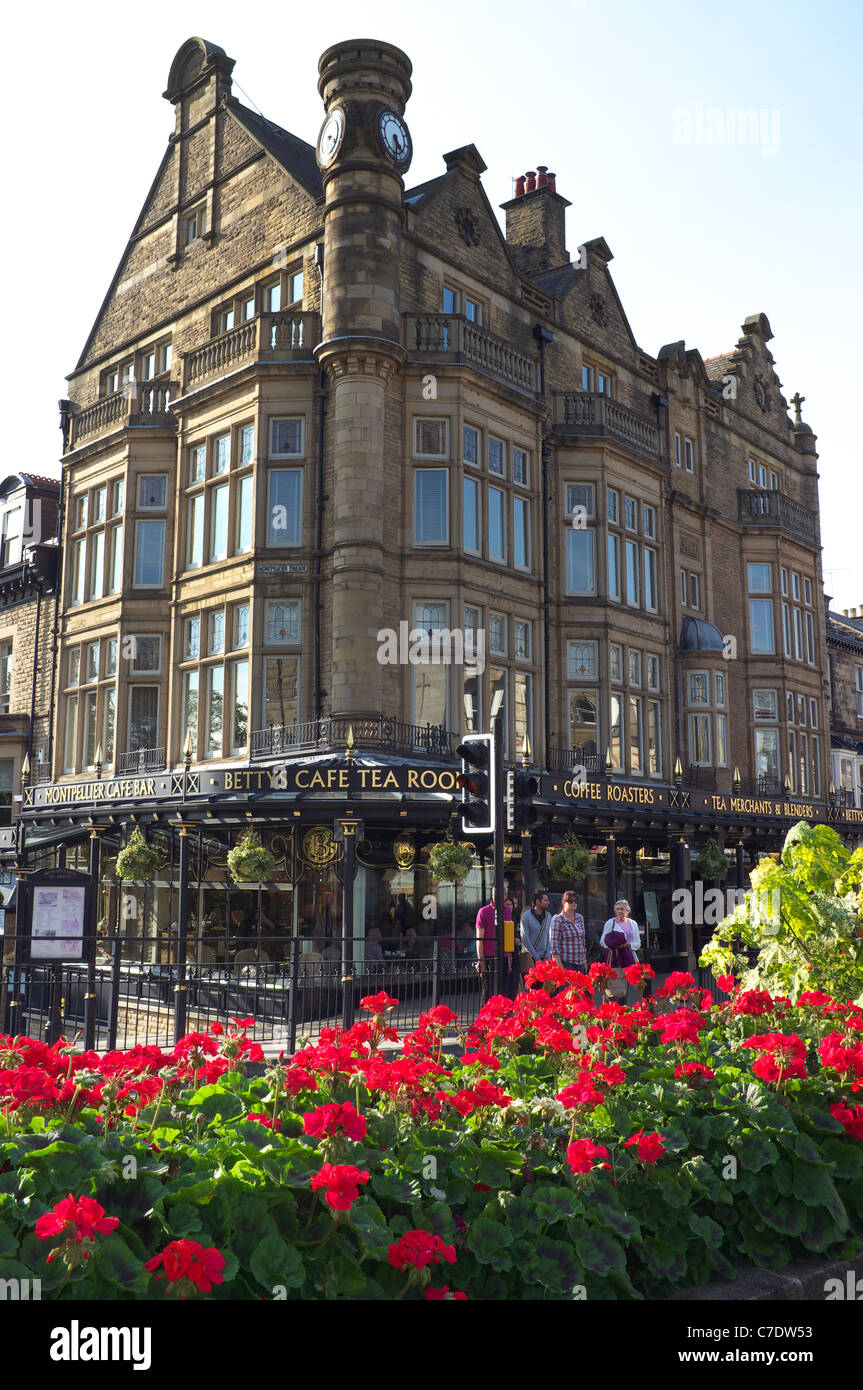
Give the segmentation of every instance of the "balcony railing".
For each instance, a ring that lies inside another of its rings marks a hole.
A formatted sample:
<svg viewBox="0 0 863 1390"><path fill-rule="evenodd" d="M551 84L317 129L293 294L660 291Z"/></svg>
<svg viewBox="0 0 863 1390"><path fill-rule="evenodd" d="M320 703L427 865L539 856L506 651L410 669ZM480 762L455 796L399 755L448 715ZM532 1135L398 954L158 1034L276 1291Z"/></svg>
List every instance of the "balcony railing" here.
<svg viewBox="0 0 863 1390"><path fill-rule="evenodd" d="M431 314L405 314L404 319L405 345L409 354L422 359L471 365L532 395L537 392L539 383L537 359L513 346L509 341L487 331L477 324L461 315Z"/></svg>
<svg viewBox="0 0 863 1390"><path fill-rule="evenodd" d="M311 359L312 349L320 340L320 320L317 312L285 311L263 313L223 333L184 355L183 391L189 390L207 380L223 375L248 361L289 361L293 359Z"/></svg>
<svg viewBox="0 0 863 1390"><path fill-rule="evenodd" d="M167 767L165 747L154 748L144 748L120 754L117 763L117 774L124 774L135 773L140 774L147 772L162 771Z"/></svg>
<svg viewBox="0 0 863 1390"><path fill-rule="evenodd" d="M178 393L178 382L143 382L129 382L119 391L101 399L73 416L69 447L76 448L86 439L127 427L148 427L172 428L177 425L169 404Z"/></svg>
<svg viewBox="0 0 863 1390"><path fill-rule="evenodd" d="M731 791L732 796L742 795L747 796L769 796L773 797L781 795L783 791L783 785L780 779L764 775L753 777L741 777L737 783L732 780Z"/></svg>
<svg viewBox="0 0 863 1390"><path fill-rule="evenodd" d="M307 751L344 750L351 730L355 747L415 754L420 753L439 759L453 760L460 736L439 726L408 724L387 716L357 716L343 715L292 725L273 725L251 734L251 755L253 759Z"/></svg>
<svg viewBox="0 0 863 1390"><path fill-rule="evenodd" d="M659 456L660 440L658 425L603 393L577 392L566 393L556 392L554 396L554 428L566 437L605 438L623 444L636 451L654 458Z"/></svg>
<svg viewBox="0 0 863 1390"><path fill-rule="evenodd" d="M588 751L583 747L574 747L570 749L548 749L548 771L564 771L573 774L578 767L584 768L585 772L597 775L603 773L604 756L594 751Z"/></svg>
<svg viewBox="0 0 863 1390"><path fill-rule="evenodd" d="M738 520L744 524L777 528L811 542L817 541L817 518L813 511L777 490L738 489Z"/></svg>

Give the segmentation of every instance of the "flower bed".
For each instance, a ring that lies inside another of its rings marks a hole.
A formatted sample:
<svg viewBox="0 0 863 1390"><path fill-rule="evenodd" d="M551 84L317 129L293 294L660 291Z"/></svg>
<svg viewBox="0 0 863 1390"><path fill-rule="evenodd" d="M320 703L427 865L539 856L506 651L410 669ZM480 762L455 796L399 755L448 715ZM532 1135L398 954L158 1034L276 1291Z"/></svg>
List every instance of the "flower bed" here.
<svg viewBox="0 0 863 1390"><path fill-rule="evenodd" d="M429 1010L399 1050L382 1055L381 1043L398 1039L386 1018L394 1002L382 994L362 1001L368 1019L270 1066L263 1078L245 1075L245 1062L264 1060L245 1019L185 1038L168 1054L147 1045L104 1056L0 1036L0 1278L41 1278L43 1298L126 1299L203 1296L213 1299L606 1299L668 1296L677 1287L733 1275L735 1263L777 1268L813 1253L841 1258L860 1248L863 1215L863 1011L819 993L803 994L795 1003L722 980L731 997L718 1007L683 973L631 1008L594 999L608 968L597 964L586 976L544 963L527 977L539 986L514 1002L494 997L463 1036L464 1055L455 1061L442 1048L459 1024L444 1005ZM632 985L643 985L652 972L640 964L627 971Z"/></svg>

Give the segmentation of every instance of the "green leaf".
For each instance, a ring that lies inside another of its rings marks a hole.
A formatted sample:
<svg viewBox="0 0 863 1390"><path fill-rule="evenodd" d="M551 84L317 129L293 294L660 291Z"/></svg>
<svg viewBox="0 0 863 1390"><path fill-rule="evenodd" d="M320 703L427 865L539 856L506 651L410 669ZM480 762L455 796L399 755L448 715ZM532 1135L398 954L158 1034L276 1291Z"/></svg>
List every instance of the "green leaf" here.
<svg viewBox="0 0 863 1390"><path fill-rule="evenodd" d="M625 1272L625 1261L623 1249L617 1240L606 1231L585 1226L575 1239L575 1247L579 1258L586 1267L606 1277L613 1271Z"/></svg>
<svg viewBox="0 0 863 1390"><path fill-rule="evenodd" d="M644 1257L652 1273L663 1275L669 1282L674 1283L681 1281L685 1276L687 1267L685 1255L680 1251L674 1249L667 1243L657 1238L650 1237L644 1242Z"/></svg>
<svg viewBox="0 0 863 1390"><path fill-rule="evenodd" d="M277 1235L268 1235L258 1245L252 1254L250 1262L251 1272L260 1285L270 1293L280 1284L288 1288L301 1288L305 1281L305 1269L300 1254Z"/></svg>
<svg viewBox="0 0 863 1390"><path fill-rule="evenodd" d="M795 1237L800 1236L806 1225L806 1212L793 1197L781 1197L769 1192L765 1195L760 1193L752 1196L753 1205L764 1223L772 1229L784 1235Z"/></svg>
<svg viewBox="0 0 863 1390"><path fill-rule="evenodd" d="M513 1235L504 1225L485 1216L480 1216L472 1223L467 1240L467 1246L481 1264L491 1266L494 1270L505 1271L512 1268L512 1260L509 1250L513 1243Z"/></svg>
<svg viewBox="0 0 863 1390"><path fill-rule="evenodd" d="M741 1168L750 1173L758 1172L763 1168L775 1163L779 1156L776 1145L761 1135L749 1130L737 1146L737 1155Z"/></svg>
<svg viewBox="0 0 863 1390"><path fill-rule="evenodd" d="M407 1181L393 1173L373 1173L371 1180L371 1188L379 1198L388 1199L397 1203L413 1202L421 1197L421 1188L419 1183L415 1181Z"/></svg>
<svg viewBox="0 0 863 1390"><path fill-rule="evenodd" d="M848 1216L831 1177L823 1168L799 1162L794 1165L794 1195L809 1207L825 1207L833 1219L844 1232L848 1227Z"/></svg>
<svg viewBox="0 0 863 1390"><path fill-rule="evenodd" d="M569 1220L583 1211L583 1204L568 1187L557 1187L544 1183L537 1183L533 1190L533 1204L537 1221L544 1226L551 1226L558 1222Z"/></svg>
<svg viewBox="0 0 863 1390"><path fill-rule="evenodd" d="M247 1106L241 1097L230 1092L220 1085L209 1085L201 1088L188 1098L188 1105L197 1108L206 1116L211 1119L219 1117L224 1120L233 1119L246 1114Z"/></svg>
<svg viewBox="0 0 863 1390"><path fill-rule="evenodd" d="M366 1252L378 1258L386 1259L389 1248L394 1241L394 1237L387 1224L386 1218L377 1203L370 1197L364 1195L354 1202L350 1209L350 1226L359 1236ZM432 1229L424 1225L422 1229Z"/></svg>
<svg viewBox="0 0 863 1390"><path fill-rule="evenodd" d="M590 1216L599 1224L610 1229L627 1242L640 1239L640 1232L638 1224L623 1208L614 1190L600 1183L590 1191Z"/></svg>

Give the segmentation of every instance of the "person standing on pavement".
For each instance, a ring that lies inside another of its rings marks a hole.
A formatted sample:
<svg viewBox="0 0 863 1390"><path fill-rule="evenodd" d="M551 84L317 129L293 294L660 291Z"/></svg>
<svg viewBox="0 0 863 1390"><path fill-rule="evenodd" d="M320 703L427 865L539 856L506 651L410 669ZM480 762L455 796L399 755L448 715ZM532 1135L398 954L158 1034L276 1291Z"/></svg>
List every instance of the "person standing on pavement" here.
<svg viewBox="0 0 863 1390"><path fill-rule="evenodd" d="M563 895L561 913L553 917L549 932L550 954L559 966L565 969L584 971L586 967L585 940L585 930L583 917L577 910L577 894L569 889Z"/></svg>
<svg viewBox="0 0 863 1390"><path fill-rule="evenodd" d="M531 906L522 915L520 927L522 948L530 957L531 966L550 958L550 929L553 918L549 908L549 896L545 890L537 890L532 895Z"/></svg>
<svg viewBox="0 0 863 1390"><path fill-rule="evenodd" d="M481 979L481 1003L485 1004L495 991L494 982L496 951L495 892L492 887L490 902L479 909L476 919L476 946L477 956L476 967ZM507 951L504 955L504 978L503 993L514 1000L519 984L519 972L515 967L515 954ZM512 921L512 908L504 901L504 921Z"/></svg>

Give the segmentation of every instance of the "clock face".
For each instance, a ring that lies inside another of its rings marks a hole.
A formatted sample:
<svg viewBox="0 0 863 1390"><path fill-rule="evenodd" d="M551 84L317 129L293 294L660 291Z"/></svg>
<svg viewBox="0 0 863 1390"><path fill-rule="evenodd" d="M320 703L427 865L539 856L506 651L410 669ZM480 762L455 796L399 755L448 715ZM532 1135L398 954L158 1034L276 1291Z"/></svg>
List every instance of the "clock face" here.
<svg viewBox="0 0 863 1390"><path fill-rule="evenodd" d="M322 167L327 167L336 156L343 140L345 128L345 117L342 109L336 108L330 113L325 121L320 133L318 143L318 161Z"/></svg>
<svg viewBox="0 0 863 1390"><path fill-rule="evenodd" d="M394 163L405 168L410 161L412 152L411 138L405 125L398 115L390 110L384 110L379 119L379 132L382 146Z"/></svg>

